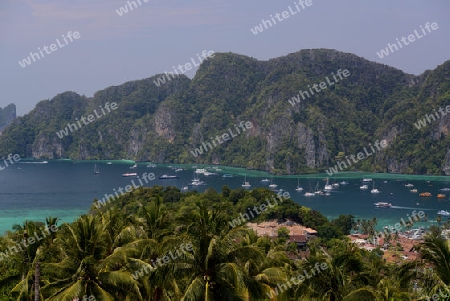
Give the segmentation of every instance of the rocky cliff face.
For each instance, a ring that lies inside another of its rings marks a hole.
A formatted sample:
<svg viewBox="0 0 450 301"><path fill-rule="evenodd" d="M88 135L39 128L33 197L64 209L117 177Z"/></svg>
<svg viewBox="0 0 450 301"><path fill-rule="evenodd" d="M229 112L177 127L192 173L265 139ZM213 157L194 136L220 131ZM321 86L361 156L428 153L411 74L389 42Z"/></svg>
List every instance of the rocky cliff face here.
<svg viewBox="0 0 450 301"><path fill-rule="evenodd" d="M161 75L104 89L89 99L72 92L62 93L51 100L40 102L30 114L15 120L0 139L0 156L13 152L27 157L55 159L61 156L76 159L130 159L163 163L195 163L218 164L261 169L276 173L299 173L323 171L336 163L335 157L340 151L350 156L378 140L386 140L389 147L354 165L352 169L407 173L450 174L450 114L418 131L413 124L427 112L450 101L450 86L446 80L450 73L450 61L420 76L409 75L388 66L371 62L351 54L325 49L305 50L267 61L260 61L247 57L230 53L219 53L213 58L203 62L192 81L183 75L157 87L153 82ZM109 103L116 102L118 109L60 139L55 134L72 123ZM253 128L194 156L192 152L241 122L251 120ZM313 94L293 106L287 101L332 76L346 68L351 75Z"/></svg>
<svg viewBox="0 0 450 301"><path fill-rule="evenodd" d="M16 108L15 104L10 104L4 108L0 108L0 136L2 132L2 131L16 119Z"/></svg>

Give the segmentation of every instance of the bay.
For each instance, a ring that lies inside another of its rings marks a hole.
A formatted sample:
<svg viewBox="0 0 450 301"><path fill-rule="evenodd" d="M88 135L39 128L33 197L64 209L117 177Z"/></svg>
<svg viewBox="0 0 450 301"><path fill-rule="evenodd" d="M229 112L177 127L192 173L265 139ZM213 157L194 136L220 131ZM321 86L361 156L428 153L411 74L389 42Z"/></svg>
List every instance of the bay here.
<svg viewBox="0 0 450 301"><path fill-rule="evenodd" d="M73 161L55 160L47 163L29 162L18 162L0 171L0 234L11 229L13 224L20 224L27 220L45 221L45 218L51 216L60 218L62 222L71 222L80 215L87 213L94 199L101 199L107 194L111 194L133 183L140 185L136 178L122 177L122 173L135 172L141 177L145 173L155 173L156 179L143 185L149 187L156 185L182 187L187 185L194 177L194 168L204 168L204 165L176 165L187 169L177 173L166 165L159 165L155 167L147 167L148 163L138 163L138 168L130 169L134 161L111 161L111 165L103 161ZM220 191L223 185L227 185L231 188L241 188L245 175L253 188L266 187L271 183L261 183L262 178L269 178L281 188L290 193L292 199L299 204L319 211L330 219L335 218L341 214L352 214L357 219L371 219L376 216L378 223L377 229L400 222L402 218L406 221L413 211L423 210L429 220L415 224L419 226L437 225L437 210L450 210L449 193L444 200L435 198L441 188L450 187L449 177L429 176L417 176L393 174L342 172L331 178L330 182L348 181L350 185L341 185L328 196L305 197L304 193L318 185L321 189L325 184L326 174L294 176L272 176L264 172L239 168L219 167L221 170L218 175L207 177L199 174L200 179L206 182L206 186L188 187L201 192L210 187ZM363 177L374 178L375 186L382 192L378 194L371 194L372 183L368 183L369 189L363 192L359 189ZM404 183L412 183L419 192L429 191L433 196L426 198L419 197L418 193L411 193ZM373 202L391 202L394 207L387 209L374 208ZM162 174L179 175L181 179L167 180L157 179ZM298 179L304 191L300 193L295 191ZM100 168L101 174L94 175L94 163ZM233 174L232 178L221 177L225 173Z"/></svg>

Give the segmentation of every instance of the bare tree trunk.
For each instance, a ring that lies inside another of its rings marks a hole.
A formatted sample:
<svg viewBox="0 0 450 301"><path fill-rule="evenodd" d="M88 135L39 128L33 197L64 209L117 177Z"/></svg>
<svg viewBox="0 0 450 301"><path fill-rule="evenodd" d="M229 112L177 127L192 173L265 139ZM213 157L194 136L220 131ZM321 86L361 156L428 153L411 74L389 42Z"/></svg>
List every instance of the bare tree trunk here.
<svg viewBox="0 0 450 301"><path fill-rule="evenodd" d="M40 279L40 263L38 262L36 263L35 274L34 284L35 292L34 301L40 301L40 285L39 287Z"/></svg>

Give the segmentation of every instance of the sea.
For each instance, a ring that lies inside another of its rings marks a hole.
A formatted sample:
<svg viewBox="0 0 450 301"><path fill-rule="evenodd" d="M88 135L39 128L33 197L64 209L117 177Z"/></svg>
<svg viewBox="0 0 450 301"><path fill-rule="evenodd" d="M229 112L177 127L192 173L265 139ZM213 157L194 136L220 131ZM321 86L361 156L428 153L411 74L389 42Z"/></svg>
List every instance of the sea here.
<svg viewBox="0 0 450 301"><path fill-rule="evenodd" d="M195 169L213 167L205 165L153 165L148 162L137 163L129 160L105 161L91 161L53 160L48 161L18 161L0 171L0 234L11 231L14 224L22 224L25 220L45 221L45 217L56 217L60 219L60 223L73 221L81 215L87 213L94 199L102 199L106 194L110 195L134 183L140 185L137 178L125 177L121 174L133 172L141 178L144 173L153 173L157 178L142 185L149 187L156 185L182 187L187 186L196 175L207 184L203 186L189 186L189 190L203 191L208 188L213 188L219 192L224 184L233 189L240 188L245 179L251 184L250 189L260 187L268 187L270 183L278 184L277 188L289 192L293 200L300 205L307 206L320 212L328 218L333 219L342 214L351 214L357 219L377 219L377 230L381 229L385 226L393 226L403 220L407 221L414 211L418 212L422 210L426 215L426 221L417 222L414 226L427 228L431 225L439 225L436 219L438 210L450 210L450 192L441 192L441 188L450 188L450 177L354 172L341 172L330 178L326 174L278 176L274 176L266 172L221 166L215 166L217 175L207 176L194 173ZM315 187L323 188L328 177L329 184L337 182L347 181L349 185L341 185L326 196L305 197L304 193L308 191L314 192ZM360 189L362 178L372 178L374 182L368 183L369 189L365 190ZM388 202L392 204L392 208L376 208L373 202ZM159 175L179 175L180 179L160 180ZM430 192L432 197L419 197L419 192ZM380 189L380 193L373 195L370 191L373 187ZM437 199L437 193L447 194L445 198ZM301 193L295 190L299 184L304 189ZM95 163L101 174L94 174ZM174 167L181 167L183 171L175 172ZM417 188L417 193L409 192L413 188ZM222 177L226 173L233 177ZM268 178L271 182L260 182ZM415 187L405 187L411 183ZM137 167L131 168L136 163Z"/></svg>

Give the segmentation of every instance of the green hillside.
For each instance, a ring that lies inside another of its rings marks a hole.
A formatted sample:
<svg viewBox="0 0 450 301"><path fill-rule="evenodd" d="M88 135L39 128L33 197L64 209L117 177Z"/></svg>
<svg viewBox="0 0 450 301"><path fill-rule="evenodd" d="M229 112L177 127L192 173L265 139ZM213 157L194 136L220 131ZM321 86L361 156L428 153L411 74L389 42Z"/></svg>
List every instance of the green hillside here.
<svg viewBox="0 0 450 301"><path fill-rule="evenodd" d="M336 164L336 160L360 152L378 140L387 140L387 148L351 166L349 170L357 170L426 174L450 174L449 130L450 124L446 115L418 130L414 125L417 120L450 103L450 61L419 76L410 75L392 67L372 62L352 54L325 49L300 50L301 51L267 61L261 61L245 56L232 53L216 53L214 57L203 62L192 80L182 75L158 86L154 83L162 74L98 91L92 98L83 97L73 92L66 92L41 102L28 114L15 120L0 137L0 156L18 152L22 157L49 158L69 157L73 159L129 159L162 163L199 163L246 167L287 174L322 172ZM60 139L56 133L108 103L116 102L119 108ZM217 136L234 129L242 121L252 121L252 128L195 156L195 149ZM327 79L335 82L292 106L289 100ZM336 75L347 69L350 76L341 79Z"/></svg>

